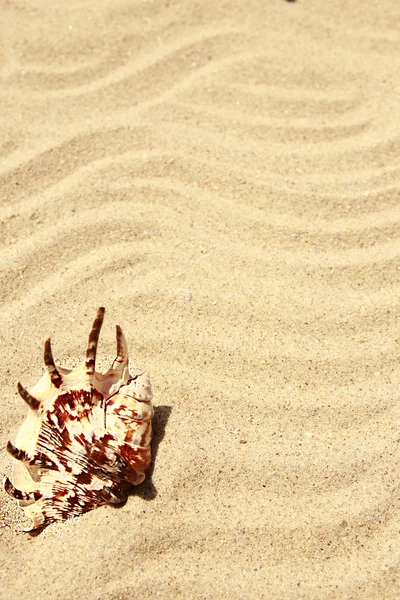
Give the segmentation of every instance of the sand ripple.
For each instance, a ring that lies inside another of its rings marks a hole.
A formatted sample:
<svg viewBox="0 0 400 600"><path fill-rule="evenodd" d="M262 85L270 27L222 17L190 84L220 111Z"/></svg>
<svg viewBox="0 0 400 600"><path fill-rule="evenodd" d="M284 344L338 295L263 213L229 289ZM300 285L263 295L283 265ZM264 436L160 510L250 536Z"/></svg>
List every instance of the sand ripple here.
<svg viewBox="0 0 400 600"><path fill-rule="evenodd" d="M81 354L94 308L105 304L109 314L99 355L113 356L113 322L120 322L130 342L135 360L150 371L160 412L159 429L165 428L153 472L154 500L133 496L119 511L104 507L64 525L53 525L32 541L14 532L22 519L10 499L1 496L3 556L1 598L74 598L113 600L139 595L148 598L386 598L399 598L399 505L398 292L400 288L400 134L399 93L400 47L394 21L400 17L397 3L297 3L130 2L4 3L1 9L8 24L3 38L0 164L2 247L0 262L3 395L2 444L14 436L25 411L14 391L19 378L29 387L41 373L41 339L52 333L57 358L68 361ZM10 458L1 453L1 471L10 473Z"/></svg>

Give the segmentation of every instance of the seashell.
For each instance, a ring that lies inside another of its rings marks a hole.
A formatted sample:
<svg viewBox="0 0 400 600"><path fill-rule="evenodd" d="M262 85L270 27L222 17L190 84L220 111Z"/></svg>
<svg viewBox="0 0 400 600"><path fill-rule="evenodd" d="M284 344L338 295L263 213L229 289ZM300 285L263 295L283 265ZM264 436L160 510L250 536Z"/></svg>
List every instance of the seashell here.
<svg viewBox="0 0 400 600"><path fill-rule="evenodd" d="M81 367L71 370L55 366L49 337L45 342L44 351L45 374L29 392L18 382L18 392L29 407L28 414L18 433L15 445L8 441L7 450L15 460L11 481L4 478L4 488L18 503L32 522L31 530L42 527L51 522L66 519L105 504L117 504L125 501L130 490L143 481L151 461L151 423L153 415L151 384L147 373L129 375L127 343L120 327L116 326L117 356L109 370L103 374L95 370L96 349L105 311L100 307L90 333L85 358Z"/></svg>

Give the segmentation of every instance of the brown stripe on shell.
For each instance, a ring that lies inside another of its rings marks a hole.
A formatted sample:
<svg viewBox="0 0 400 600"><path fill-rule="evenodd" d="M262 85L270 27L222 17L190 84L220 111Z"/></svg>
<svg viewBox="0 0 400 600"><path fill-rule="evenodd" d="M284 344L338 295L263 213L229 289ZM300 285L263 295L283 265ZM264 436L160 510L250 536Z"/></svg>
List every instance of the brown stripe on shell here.
<svg viewBox="0 0 400 600"><path fill-rule="evenodd" d="M50 338L47 338L44 345L44 363L49 373L52 383L56 388L60 388L62 382L62 378L55 364L52 352L51 346L51 342Z"/></svg>
<svg viewBox="0 0 400 600"><path fill-rule="evenodd" d="M141 437L140 442L141 447L146 447L146 444L149 433L149 427L147 427L143 432ZM150 436L151 434L151 429L150 431Z"/></svg>
<svg viewBox="0 0 400 600"><path fill-rule="evenodd" d="M95 364L97 348L98 341L100 332L103 322L105 311L105 307L100 307L97 311L97 316L93 323L91 331L89 337L85 360L85 367L87 375L92 375L95 370Z"/></svg>
<svg viewBox="0 0 400 600"><path fill-rule="evenodd" d="M76 484L91 484L93 477L93 476L92 472L88 471L83 471L77 476L76 480Z"/></svg>
<svg viewBox="0 0 400 600"><path fill-rule="evenodd" d="M145 473L149 467L151 462L151 452L150 448L139 447L124 443L119 445L119 453L122 458L124 463L124 468L120 470L122 475L121 479L125 479L134 485L140 484L145 478Z"/></svg>
<svg viewBox="0 0 400 600"><path fill-rule="evenodd" d="M93 406L92 400L93 396L92 391L84 390L69 390L69 391L59 395L54 402L52 409L53 416L57 418L60 428L68 421L79 420L90 417Z"/></svg>
<svg viewBox="0 0 400 600"><path fill-rule="evenodd" d="M28 461L29 459L28 455L27 454L24 450L18 449L11 441L7 441L6 449L13 458L20 461Z"/></svg>
<svg viewBox="0 0 400 600"><path fill-rule="evenodd" d="M29 493L23 492L14 487L10 480L6 477L3 482L4 489L10 496L18 500L29 501L36 501L40 499L43 495L38 491L31 492Z"/></svg>
<svg viewBox="0 0 400 600"><path fill-rule="evenodd" d="M38 410L40 406L40 401L35 398L22 386L20 382L18 382L17 385L17 389L19 394L32 410Z"/></svg>
<svg viewBox="0 0 400 600"><path fill-rule="evenodd" d="M69 494L69 489L66 487L54 486L53 489L54 498L59 499Z"/></svg>
<svg viewBox="0 0 400 600"><path fill-rule="evenodd" d="M118 324L116 327L117 355L115 361L119 363L123 363L127 358L127 346L125 338L121 328Z"/></svg>
<svg viewBox="0 0 400 600"><path fill-rule="evenodd" d="M60 470L58 466L55 461L42 452L37 452L29 462L30 467L37 467L43 469L58 471Z"/></svg>
<svg viewBox="0 0 400 600"><path fill-rule="evenodd" d="M133 437L134 433L135 433L133 429L129 428L130 429L126 428L126 430L124 440L127 444L128 443L132 442Z"/></svg>

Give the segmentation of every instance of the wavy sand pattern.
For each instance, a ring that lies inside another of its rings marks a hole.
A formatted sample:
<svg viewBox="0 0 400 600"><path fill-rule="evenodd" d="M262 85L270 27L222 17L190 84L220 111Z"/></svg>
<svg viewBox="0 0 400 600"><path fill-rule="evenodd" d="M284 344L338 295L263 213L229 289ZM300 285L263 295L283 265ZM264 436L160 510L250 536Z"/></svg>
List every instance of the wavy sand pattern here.
<svg viewBox="0 0 400 600"><path fill-rule="evenodd" d="M134 598L253 599L394 599L400 597L400 439L398 290L400 286L400 71L399 4L388 0L369 2L266 1L243 2L79 1L65 2L2 2L0 181L2 250L0 257L2 370L1 471L9 475L12 463L3 446L14 436L26 412L14 389L18 379L31 386L41 373L41 341L51 333L57 358L72 363L82 353L95 308L103 304L109 310L98 355L114 356L113 324L122 324L137 363L149 369L155 390L157 455L151 480L120 509L104 507L63 524L52 525L34 539L22 533L23 517L10 499L1 494L1 599L113 600Z"/></svg>

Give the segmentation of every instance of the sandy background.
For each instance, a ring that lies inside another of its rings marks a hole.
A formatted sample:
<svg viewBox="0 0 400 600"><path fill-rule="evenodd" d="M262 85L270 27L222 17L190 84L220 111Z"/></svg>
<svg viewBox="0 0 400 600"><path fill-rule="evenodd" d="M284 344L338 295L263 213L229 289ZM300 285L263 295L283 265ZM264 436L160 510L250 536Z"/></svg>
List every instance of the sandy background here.
<svg viewBox="0 0 400 600"><path fill-rule="evenodd" d="M2 399L0 471L10 475L12 462L3 445L14 438L27 410L15 391L17 379L29 388L42 374L42 341L51 333L56 359L68 367L82 356L97 306L108 308L98 353L105 365L114 354L114 326L119 322L127 337L135 363L151 372L155 396L155 462L152 478L122 509L103 507L69 522L52 525L34 539L20 532L25 523L21 511L1 492L1 599L110 600L140 598L396 599L400 597L400 406L399 402L400 154L400 6L392 0L269 1L97 1L3 0L1 4L1 275L1 371Z"/></svg>

